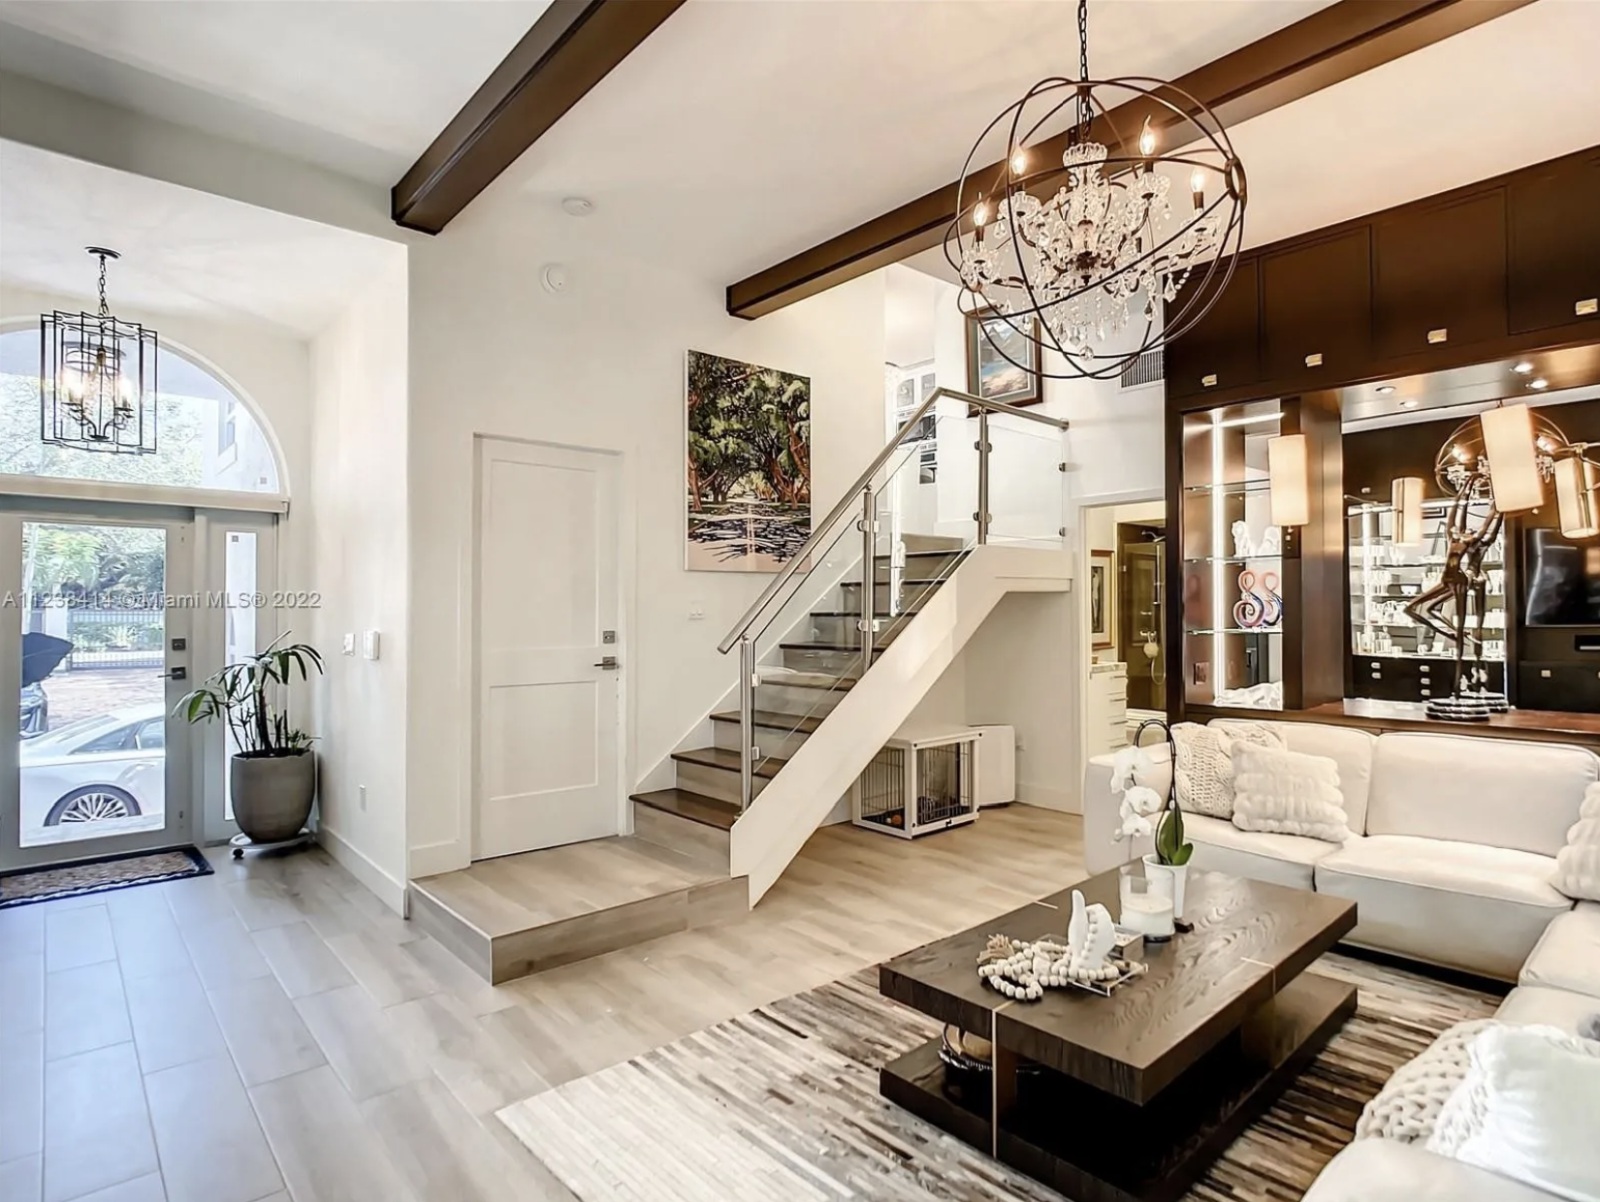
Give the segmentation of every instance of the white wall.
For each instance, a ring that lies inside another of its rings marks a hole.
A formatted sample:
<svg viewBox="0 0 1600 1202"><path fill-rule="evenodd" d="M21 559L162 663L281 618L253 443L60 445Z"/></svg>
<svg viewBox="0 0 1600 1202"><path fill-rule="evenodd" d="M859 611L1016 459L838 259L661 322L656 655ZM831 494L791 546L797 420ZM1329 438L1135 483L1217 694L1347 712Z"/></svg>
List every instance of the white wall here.
<svg viewBox="0 0 1600 1202"><path fill-rule="evenodd" d="M398 910L407 874L406 813L408 802L405 755L409 647L408 608L408 309L406 252L396 247L392 262L312 345L313 420L312 425L310 580L323 602L314 613L314 639L325 656L327 672L314 690L316 728L321 759L319 836L324 845L364 883ZM370 661L362 656L363 632L379 632L379 658ZM355 656L341 654L345 634L354 635Z"/></svg>
<svg viewBox="0 0 1600 1202"><path fill-rule="evenodd" d="M809 376L812 380L813 506L820 517L883 444L884 283L878 273L753 323L727 317L721 279L698 279L613 257L603 242L575 243L571 219L547 213L504 187L485 194L439 237L411 251L411 629L406 757L412 876L463 866L469 859L474 738L473 632L474 436L483 435L605 449L622 454L624 619L619 637L625 724L624 784L630 786L659 762L729 689L736 666L715 647L770 577L684 571L683 355L690 348L746 359ZM553 297L538 284L541 265L560 256L572 277L567 292ZM691 607L703 608L704 620L689 619Z"/></svg>

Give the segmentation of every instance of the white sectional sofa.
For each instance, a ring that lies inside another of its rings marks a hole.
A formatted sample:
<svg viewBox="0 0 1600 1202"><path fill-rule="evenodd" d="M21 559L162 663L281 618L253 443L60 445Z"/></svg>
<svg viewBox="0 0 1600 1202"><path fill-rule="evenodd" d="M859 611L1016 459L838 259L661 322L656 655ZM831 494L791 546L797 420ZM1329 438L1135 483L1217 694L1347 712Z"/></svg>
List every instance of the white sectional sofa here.
<svg viewBox="0 0 1600 1202"><path fill-rule="evenodd" d="M1348 822L1355 837L1341 845L1308 838L1240 831L1227 820L1186 813L1186 833L1195 846L1192 866L1333 894L1358 902L1358 922L1349 943L1503 980L1514 980L1551 920L1574 905L1550 885L1556 856L1577 816L1586 787L1600 777L1600 759L1585 749L1564 745L1420 733L1373 734L1353 728L1287 721L1280 725L1288 750L1331 758L1338 767ZM1085 857L1090 872L1102 871L1150 849L1113 841L1119 800L1110 790L1111 756L1091 759L1085 781ZM1150 748L1161 775L1168 771L1165 748ZM1164 794L1167 779L1146 782Z"/></svg>
<svg viewBox="0 0 1600 1202"><path fill-rule="evenodd" d="M1242 832L1222 819L1185 815L1195 866L1334 894L1357 901L1358 923L1350 943L1517 983L1496 1012L1501 1021L1575 1030L1600 1011L1600 902L1573 903L1548 883L1587 786L1600 776L1600 759L1579 747L1431 734L1387 733L1376 737L1358 729L1286 722L1281 726L1289 750L1329 757L1338 764L1352 839L1342 846L1303 838ZM1550 1202L1556 1195L1430 1153L1419 1145L1369 1138L1346 1147L1323 1171L1303 1202ZM1085 787L1086 861L1091 872L1102 871L1150 848L1112 842L1119 802L1109 789L1111 756L1091 760ZM1161 779L1146 782L1164 792Z"/></svg>

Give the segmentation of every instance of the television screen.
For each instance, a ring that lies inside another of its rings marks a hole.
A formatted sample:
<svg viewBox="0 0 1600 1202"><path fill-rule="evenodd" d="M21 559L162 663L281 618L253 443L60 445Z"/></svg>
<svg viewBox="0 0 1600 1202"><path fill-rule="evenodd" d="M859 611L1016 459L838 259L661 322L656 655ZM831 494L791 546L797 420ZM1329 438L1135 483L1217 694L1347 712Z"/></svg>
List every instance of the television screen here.
<svg viewBox="0 0 1600 1202"><path fill-rule="evenodd" d="M1527 582L1525 623L1531 627L1570 626L1600 626L1600 542L1577 542L1564 538L1556 529L1534 528L1525 531L1524 578Z"/></svg>

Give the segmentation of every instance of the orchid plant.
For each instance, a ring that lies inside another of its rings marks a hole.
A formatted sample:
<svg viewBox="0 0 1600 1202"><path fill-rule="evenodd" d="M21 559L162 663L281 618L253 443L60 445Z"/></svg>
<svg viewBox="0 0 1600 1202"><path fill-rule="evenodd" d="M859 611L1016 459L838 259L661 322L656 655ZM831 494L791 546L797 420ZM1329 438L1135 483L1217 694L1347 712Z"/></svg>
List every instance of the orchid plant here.
<svg viewBox="0 0 1600 1202"><path fill-rule="evenodd" d="M1187 865L1193 853L1193 844L1185 841L1182 812L1177 800L1175 778L1164 800L1156 790L1138 783L1140 775L1147 776L1154 768L1154 763L1146 750L1138 744L1140 736L1148 726L1158 726L1166 733L1171 761L1176 767L1176 749L1168 724L1155 718L1139 724L1132 745L1118 751L1112 759L1111 789L1122 796L1119 810L1120 824L1114 833L1113 842L1154 835L1156 856L1161 864L1171 866Z"/></svg>

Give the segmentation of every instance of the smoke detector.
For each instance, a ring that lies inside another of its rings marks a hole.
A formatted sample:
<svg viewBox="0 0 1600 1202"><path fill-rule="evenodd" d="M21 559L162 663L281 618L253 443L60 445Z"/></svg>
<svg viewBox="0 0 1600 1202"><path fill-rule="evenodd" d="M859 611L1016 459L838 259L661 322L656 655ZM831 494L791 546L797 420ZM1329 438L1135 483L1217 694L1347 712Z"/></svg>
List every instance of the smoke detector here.
<svg viewBox="0 0 1600 1202"><path fill-rule="evenodd" d="M568 196L561 201L561 207L569 215L576 217L586 217L592 215L595 210L595 204L590 198L579 196Z"/></svg>

